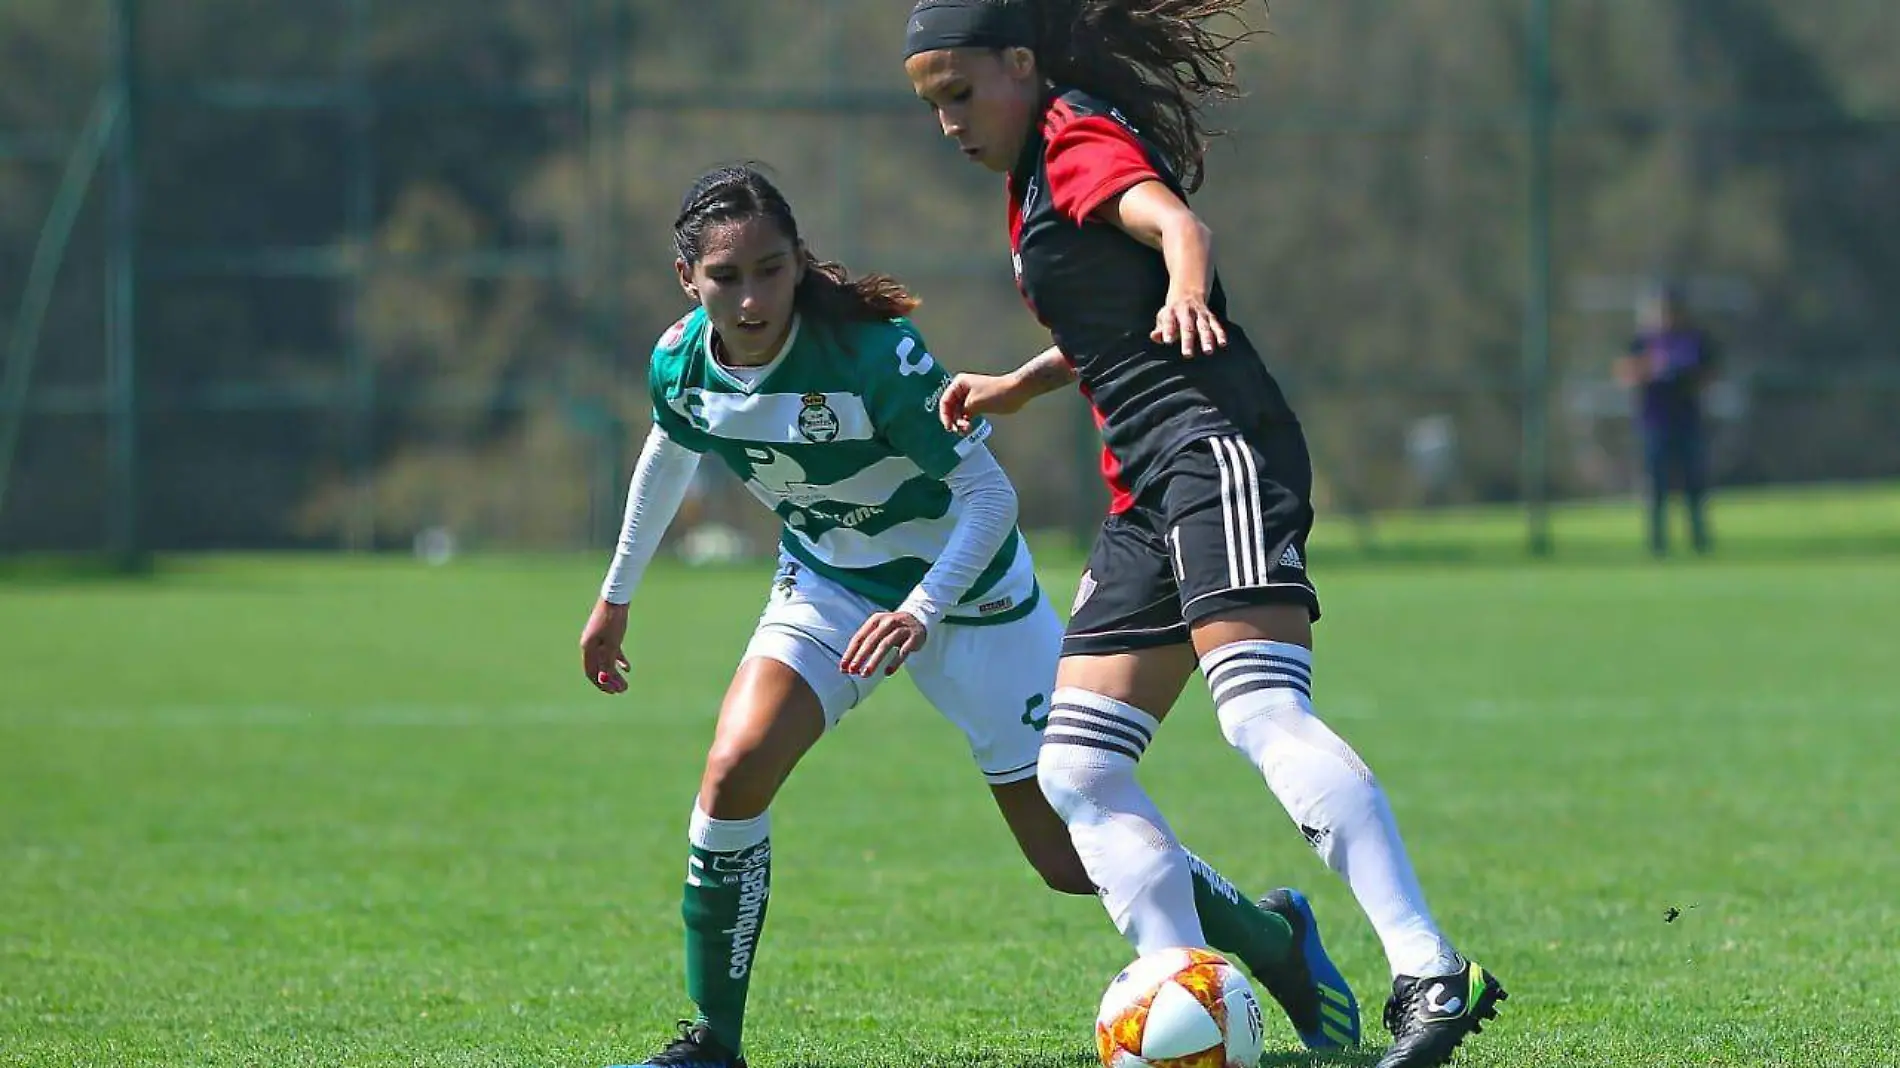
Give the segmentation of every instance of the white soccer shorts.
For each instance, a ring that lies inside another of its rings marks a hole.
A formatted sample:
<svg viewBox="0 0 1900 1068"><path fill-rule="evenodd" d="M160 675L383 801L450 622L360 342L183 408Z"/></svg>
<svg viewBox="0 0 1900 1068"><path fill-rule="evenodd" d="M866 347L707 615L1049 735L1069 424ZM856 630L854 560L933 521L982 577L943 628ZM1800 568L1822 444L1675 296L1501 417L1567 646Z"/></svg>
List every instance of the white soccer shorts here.
<svg viewBox="0 0 1900 1068"><path fill-rule="evenodd" d="M1001 623L939 623L925 646L906 661L905 669L925 698L966 736L977 766L989 784L998 785L1033 779L1063 636L1063 624L1045 597L1038 596L1026 552L1002 587L1022 589L1018 597L1037 596L1036 606L1020 618ZM864 621L881 610L879 606L789 558L782 558L772 591L744 656L771 658L792 667L814 689L822 704L828 728L835 727L845 713L866 699L886 676L877 671L868 679L848 675L838 667L845 648Z"/></svg>

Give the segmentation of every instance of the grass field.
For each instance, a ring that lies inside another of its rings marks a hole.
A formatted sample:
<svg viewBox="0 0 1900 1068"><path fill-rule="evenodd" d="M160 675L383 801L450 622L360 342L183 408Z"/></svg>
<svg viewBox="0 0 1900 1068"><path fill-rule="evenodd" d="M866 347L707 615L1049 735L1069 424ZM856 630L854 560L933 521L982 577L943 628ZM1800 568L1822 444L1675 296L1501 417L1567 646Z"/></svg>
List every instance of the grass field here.
<svg viewBox="0 0 1900 1068"><path fill-rule="evenodd" d="M681 1011L678 908L685 819L719 695L767 584L763 568L659 571L635 603L633 693L608 699L583 684L572 647L603 561L472 559L430 569L403 559L258 558L169 561L136 581L15 570L0 589L0 1065L597 1065L646 1054ZM1319 647L1318 706L1382 773L1441 921L1514 990L1503 1019L1457 1061L1477 1066L1894 1065L1900 1022L1900 718L1895 647L1900 555L1883 555L1900 519L1891 494L1732 501L1721 515L1726 557L1658 564L1639 558L1627 509L1565 513L1558 533L1588 550L1537 565L1503 559L1519 528L1507 515L1382 524L1392 563L1316 563L1328 609ZM904 684L887 687L819 748L774 807L775 883L747 1044L758 1068L1089 1068L1088 1028L1101 987L1128 955L1095 901L1049 895L1017 857L955 735ZM1146 779L1189 842L1246 888L1298 883L1314 894L1337 955L1375 1014L1386 978L1375 939L1247 767L1222 744L1204 694L1192 695L1148 757ZM1310 1063L1276 1023L1267 1065L1370 1064L1371 1054ZM1067 604L1076 561L1045 555L1050 592Z"/></svg>

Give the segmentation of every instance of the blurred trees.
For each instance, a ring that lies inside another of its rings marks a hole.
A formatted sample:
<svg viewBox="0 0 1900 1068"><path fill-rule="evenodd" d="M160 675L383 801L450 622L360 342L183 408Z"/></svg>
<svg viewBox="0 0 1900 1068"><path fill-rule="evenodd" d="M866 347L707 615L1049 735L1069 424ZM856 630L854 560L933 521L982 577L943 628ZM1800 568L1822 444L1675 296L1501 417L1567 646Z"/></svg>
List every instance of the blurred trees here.
<svg viewBox="0 0 1900 1068"><path fill-rule="evenodd" d="M745 157L770 162L820 254L903 276L927 299L918 319L947 363L981 370L1010 366L1043 342L1010 285L999 182L948 152L902 78L893 0L609 4L608 0L299 0L298 4L184 0L145 8L141 100L145 522L157 546L396 544L432 524L492 543L569 546L599 536L617 514L620 477L646 424L640 378L649 341L685 308L670 275L670 225L680 192L703 167ZM1900 26L1884 1L1556 0L1555 479L1571 494L1620 489L1620 431L1602 370L1628 331L1627 285L1659 271L1690 277L1745 389L1717 461L1730 481L1899 474L1900 195ZM1241 55L1250 97L1224 112L1200 206L1216 227L1222 269L1243 321L1297 394L1333 508L1509 497L1516 491L1526 240L1523 0L1280 0L1266 36ZM13 0L0 9L0 329L9 324L60 162L35 152L77 127L102 79L105 14L95 5ZM30 420L0 546L86 545L96 538L103 424L83 401L101 379L102 235L96 191L62 275L35 386L76 401ZM1052 399L997 438L1034 525L1058 524L1098 503L1074 402ZM1433 416L1457 435L1450 480L1428 488L1406 458L1407 436ZM358 70L375 95L353 109L345 91Z"/></svg>

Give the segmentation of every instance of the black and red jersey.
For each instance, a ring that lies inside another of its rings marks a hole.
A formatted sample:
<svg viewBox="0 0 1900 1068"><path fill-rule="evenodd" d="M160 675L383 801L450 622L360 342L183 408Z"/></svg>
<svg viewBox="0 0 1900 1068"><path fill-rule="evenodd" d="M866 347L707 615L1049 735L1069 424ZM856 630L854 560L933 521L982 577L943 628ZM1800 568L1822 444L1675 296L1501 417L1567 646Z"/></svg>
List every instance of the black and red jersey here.
<svg viewBox="0 0 1900 1068"><path fill-rule="evenodd" d="M1052 93L1008 180L1010 241L1018 288L1075 368L1104 438L1102 469L1113 493L1112 512L1125 511L1152 477L1187 444L1212 435L1256 435L1264 426L1294 420L1283 396L1243 331L1228 318L1226 295L1217 273L1212 279L1208 305L1226 327L1229 343L1224 349L1185 360L1177 348L1148 339L1170 286L1164 256L1093 213L1113 198L1144 181L1159 180L1185 199L1185 194L1161 155L1110 103L1071 88Z"/></svg>

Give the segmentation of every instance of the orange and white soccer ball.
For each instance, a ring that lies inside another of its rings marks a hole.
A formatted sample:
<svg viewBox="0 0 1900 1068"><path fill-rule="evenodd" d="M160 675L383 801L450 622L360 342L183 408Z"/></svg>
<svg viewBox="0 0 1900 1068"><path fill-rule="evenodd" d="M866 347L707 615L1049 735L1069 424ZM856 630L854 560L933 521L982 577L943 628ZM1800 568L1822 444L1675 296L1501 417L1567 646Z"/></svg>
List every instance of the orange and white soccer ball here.
<svg viewBox="0 0 1900 1068"><path fill-rule="evenodd" d="M1179 948L1148 953L1125 968L1109 985L1101 1004L1096 1027L1097 1048L1104 1068L1256 1068L1263 1049L1262 1009L1246 977L1220 954L1199 948Z"/></svg>

